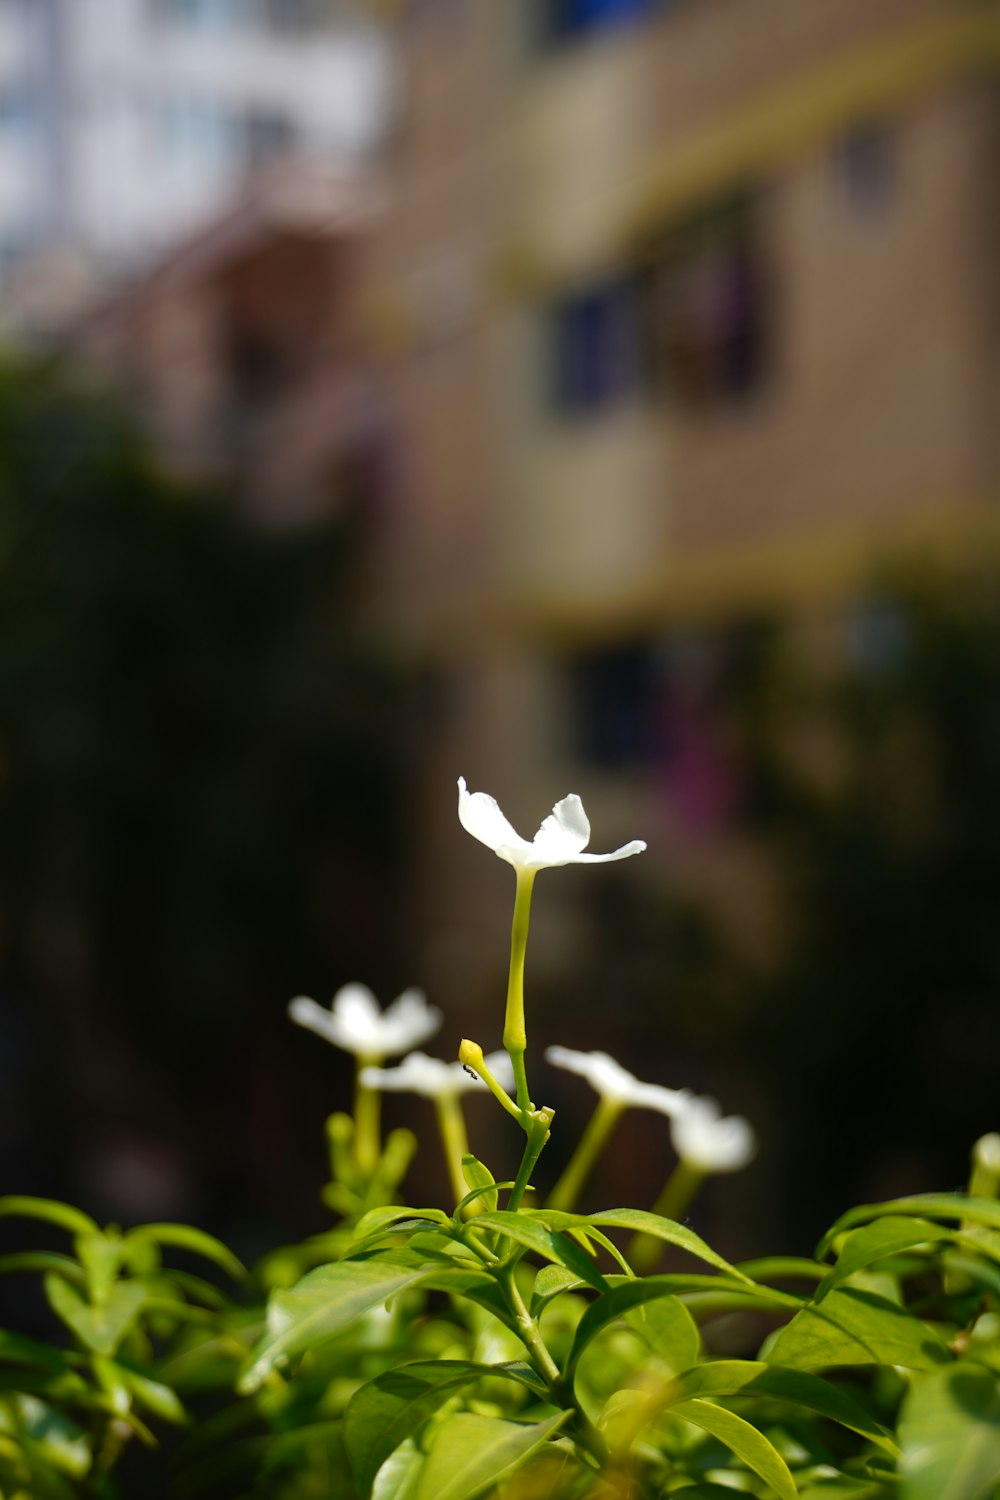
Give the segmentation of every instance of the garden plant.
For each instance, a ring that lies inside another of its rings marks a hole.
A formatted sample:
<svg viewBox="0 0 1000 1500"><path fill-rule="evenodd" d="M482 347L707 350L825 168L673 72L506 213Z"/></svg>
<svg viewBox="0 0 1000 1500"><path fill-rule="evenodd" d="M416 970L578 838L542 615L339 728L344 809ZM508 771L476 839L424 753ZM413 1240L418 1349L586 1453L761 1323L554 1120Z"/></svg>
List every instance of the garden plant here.
<svg viewBox="0 0 1000 1500"><path fill-rule="evenodd" d="M326 1234L271 1252L250 1272L214 1237L186 1225L99 1226L84 1211L43 1198L0 1199L0 1217L35 1221L46 1248L0 1254L0 1272L41 1279L54 1337L12 1328L0 1334L0 1494L7 1499L178 1495L196 1497L342 1497L346 1500L503 1500L779 1497L783 1500L977 1500L1000 1492L1000 1135L975 1143L968 1193L931 1193L848 1209L832 1224L812 1259L774 1254L735 1266L713 1250L686 1221L703 1179L744 1166L756 1149L750 1125L685 1090L637 1080L606 1053L582 1053L545 1038L548 1061L577 1075L597 1093L596 1111L547 1201L539 1201L532 1174L557 1122L530 1083L525 962L533 888L539 871L572 863L600 864L641 853L640 841L601 855L586 852L591 828L578 797L560 800L530 842L517 834L492 798L458 785L462 826L514 868L515 896L502 1052L467 1038L451 1062L417 1052L442 1020L419 991L407 991L383 1011L364 986L345 985L328 1009L302 996L291 1003L291 1018L356 1057L355 1104L327 1121L332 1176L323 1196L336 1218ZM677 1162L652 1208L577 1209L588 1175L626 1108L654 1109L670 1117ZM427 1208L406 1205L403 1183L417 1143L410 1130L381 1131L381 1092L409 1091L432 1099L455 1201ZM500 1178L468 1149L462 1097L485 1088L524 1136L520 1164Z"/></svg>

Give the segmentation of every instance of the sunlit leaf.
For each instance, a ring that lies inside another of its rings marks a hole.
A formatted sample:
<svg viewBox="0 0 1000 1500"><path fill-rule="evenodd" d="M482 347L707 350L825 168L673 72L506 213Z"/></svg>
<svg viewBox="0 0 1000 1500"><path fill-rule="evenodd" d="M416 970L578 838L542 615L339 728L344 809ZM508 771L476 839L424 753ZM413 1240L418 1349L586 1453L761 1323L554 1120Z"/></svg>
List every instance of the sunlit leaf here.
<svg viewBox="0 0 1000 1500"><path fill-rule="evenodd" d="M273 1293L268 1303L268 1332L252 1353L251 1362L240 1378L239 1389L244 1393L255 1391L280 1362L341 1331L370 1309L383 1304L394 1295L427 1279L427 1269L410 1268L374 1261L348 1261L320 1267L309 1273L294 1287Z"/></svg>
<svg viewBox="0 0 1000 1500"><path fill-rule="evenodd" d="M467 1413L456 1413L440 1424L429 1441L427 1454L415 1491L415 1500L471 1500L508 1476L552 1437L569 1416L569 1412L561 1412L541 1422L523 1424Z"/></svg>
<svg viewBox="0 0 1000 1500"><path fill-rule="evenodd" d="M363 1495L368 1495L381 1466L397 1447L416 1432L423 1424L454 1392L485 1377L506 1377L527 1386L535 1395L546 1393L535 1374L526 1365L490 1365L443 1360L430 1363L416 1363L403 1366L380 1375L359 1390L348 1405L344 1419L345 1444L354 1474Z"/></svg>
<svg viewBox="0 0 1000 1500"><path fill-rule="evenodd" d="M71 1206L58 1201L26 1196L14 1195L0 1198L0 1217L16 1216L29 1217L53 1223L75 1234L100 1234L99 1226L83 1212Z"/></svg>
<svg viewBox="0 0 1000 1500"><path fill-rule="evenodd" d="M699 1330L687 1308L673 1295L651 1301L625 1314L625 1321L650 1350L675 1374L685 1371L697 1363L701 1352L701 1338Z"/></svg>
<svg viewBox="0 0 1000 1500"><path fill-rule="evenodd" d="M900 1500L978 1500L992 1494L1000 1479L1000 1385L994 1373L970 1364L959 1364L915 1382L903 1405L898 1431L902 1449Z"/></svg>
<svg viewBox="0 0 1000 1500"><path fill-rule="evenodd" d="M242 1280L246 1274L246 1269L235 1255L217 1238L199 1229L183 1224L164 1223L144 1225L131 1231L125 1238L126 1245L130 1246L149 1241L158 1245L185 1249L213 1262L236 1280Z"/></svg>
<svg viewBox="0 0 1000 1500"><path fill-rule="evenodd" d="M769 1440L748 1422L728 1410L701 1399L691 1399L675 1407L674 1413L714 1436L766 1482L782 1500L798 1500L798 1494L794 1480L782 1456Z"/></svg>
<svg viewBox="0 0 1000 1500"><path fill-rule="evenodd" d="M548 1224L540 1221L533 1213L526 1211L513 1212L499 1211L481 1214L471 1221L465 1232L495 1231L547 1259L565 1267L597 1290L606 1290L607 1283L588 1255L567 1235L557 1232Z"/></svg>
<svg viewBox="0 0 1000 1500"><path fill-rule="evenodd" d="M763 1308L789 1309L797 1311L803 1306L801 1300L784 1293L743 1281L735 1281L722 1277L688 1277L665 1275L621 1282L591 1304L584 1313L577 1327L566 1370L571 1374L585 1348L601 1329L628 1312L660 1297L671 1296L695 1286L700 1290L705 1285L730 1290L750 1303L755 1302Z"/></svg>
<svg viewBox="0 0 1000 1500"><path fill-rule="evenodd" d="M730 1361L716 1360L689 1369L672 1382L666 1394L669 1404L675 1404L690 1397L713 1396L755 1396L770 1397L790 1402L816 1412L864 1436L894 1455L897 1449L890 1433L852 1397L830 1382L817 1376L756 1361Z"/></svg>
<svg viewBox="0 0 1000 1500"><path fill-rule="evenodd" d="M539 1210L529 1211L531 1217L541 1220L554 1229L585 1228L618 1228L653 1237L685 1251L706 1263L740 1280L749 1279L714 1251L691 1230L681 1224L646 1211L626 1209L616 1209L588 1215L557 1211Z"/></svg>
<svg viewBox="0 0 1000 1500"><path fill-rule="evenodd" d="M818 1304L807 1305L771 1341L767 1351L767 1362L805 1371L852 1365L899 1365L909 1369L930 1370L951 1359L950 1351L937 1333L895 1303L868 1291L847 1287L834 1290Z"/></svg>
<svg viewBox="0 0 1000 1500"><path fill-rule="evenodd" d="M823 1237L816 1251L819 1256L824 1256L842 1233L863 1223L888 1215L920 1216L924 1218L966 1221L994 1229L1000 1229L1000 1201L969 1197L959 1194L941 1194L929 1193L908 1196L879 1204L858 1206L844 1213Z"/></svg>
<svg viewBox="0 0 1000 1500"><path fill-rule="evenodd" d="M79 1292L59 1276L51 1273L44 1278L44 1287L50 1306L86 1347L100 1355L112 1355L134 1324L147 1302L146 1288L135 1282L123 1282L115 1285L106 1301L100 1306L93 1306L84 1301Z"/></svg>

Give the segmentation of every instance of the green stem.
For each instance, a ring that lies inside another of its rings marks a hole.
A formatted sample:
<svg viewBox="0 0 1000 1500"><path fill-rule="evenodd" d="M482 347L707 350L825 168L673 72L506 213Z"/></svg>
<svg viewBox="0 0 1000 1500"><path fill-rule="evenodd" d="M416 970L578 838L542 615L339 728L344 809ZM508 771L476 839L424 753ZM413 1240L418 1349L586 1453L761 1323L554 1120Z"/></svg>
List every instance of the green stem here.
<svg viewBox="0 0 1000 1500"><path fill-rule="evenodd" d="M547 1206L558 1210L573 1210L579 1193L624 1109L624 1104L619 1100L602 1097L578 1143L575 1151L549 1197Z"/></svg>
<svg viewBox="0 0 1000 1500"><path fill-rule="evenodd" d="M517 1103L522 1110L531 1111L532 1105L528 1089L524 1059L527 1045L524 1006L524 961L529 928L531 897L536 870L517 867L516 872L516 892L511 937L511 950L503 1043L510 1056L514 1071Z"/></svg>
<svg viewBox="0 0 1000 1500"><path fill-rule="evenodd" d="M364 1178L369 1179L375 1174L381 1154L380 1115L381 1100L379 1091L368 1088L360 1082L363 1067L380 1064L382 1058L370 1057L359 1057L357 1063L355 1093L355 1161L360 1172Z"/></svg>
<svg viewBox="0 0 1000 1500"><path fill-rule="evenodd" d="M705 1179L704 1174L680 1160L654 1203L653 1212L662 1217L679 1222L683 1218ZM654 1267L662 1253L663 1243L656 1237L640 1233L632 1239L627 1251L627 1258L637 1272L646 1273Z"/></svg>
<svg viewBox="0 0 1000 1500"><path fill-rule="evenodd" d="M434 1101L436 1114L450 1180L456 1203L467 1193L468 1189L462 1168L462 1157L468 1153L468 1141L464 1118L458 1097L454 1094L444 1094L436 1097Z"/></svg>
<svg viewBox="0 0 1000 1500"><path fill-rule="evenodd" d="M541 1335L537 1322L530 1315L516 1283L516 1270L513 1265L496 1272L509 1307L517 1326L518 1333L535 1362L537 1368L549 1385L553 1386L560 1380L560 1372Z"/></svg>
<svg viewBox="0 0 1000 1500"><path fill-rule="evenodd" d="M521 1162L507 1206L508 1211L516 1211L530 1182L531 1175L543 1148L549 1139L551 1123L554 1116L554 1110L545 1107L530 1114L525 1124L527 1140Z"/></svg>

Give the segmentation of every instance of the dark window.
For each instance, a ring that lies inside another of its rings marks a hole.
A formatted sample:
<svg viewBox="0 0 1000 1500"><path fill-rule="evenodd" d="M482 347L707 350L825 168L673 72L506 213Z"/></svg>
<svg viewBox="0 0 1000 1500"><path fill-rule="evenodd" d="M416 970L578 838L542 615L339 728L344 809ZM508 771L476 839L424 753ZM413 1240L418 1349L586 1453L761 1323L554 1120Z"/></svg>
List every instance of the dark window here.
<svg viewBox="0 0 1000 1500"><path fill-rule="evenodd" d="M265 0L264 13L266 23L271 29L281 32L307 32L323 25L329 18L330 7L326 0Z"/></svg>
<svg viewBox="0 0 1000 1500"><path fill-rule="evenodd" d="M296 135L293 123L282 112L265 109L251 109L244 118L242 129L245 159L250 166L257 166L288 154L295 141Z"/></svg>
<svg viewBox="0 0 1000 1500"><path fill-rule="evenodd" d="M766 370L767 326L761 257L756 242L753 201L742 200L721 206L686 223L670 228L652 249L646 277L646 315L644 319L651 383L678 403L689 407L710 406L741 398L757 389Z"/></svg>
<svg viewBox="0 0 1000 1500"><path fill-rule="evenodd" d="M894 191L896 171L894 140L891 130L882 123L867 122L852 127L841 136L835 148L835 172L840 193L844 202L859 215L873 217L882 213L890 202Z"/></svg>
<svg viewBox="0 0 1000 1500"><path fill-rule="evenodd" d="M553 403L557 411L569 415L587 415L611 406L636 391L641 382L638 292L634 280L624 276L582 290L563 299L551 310L552 368Z"/></svg>
<svg viewBox="0 0 1000 1500"><path fill-rule="evenodd" d="M629 23L649 13L656 4L656 0L549 0L546 16L546 39L550 41Z"/></svg>

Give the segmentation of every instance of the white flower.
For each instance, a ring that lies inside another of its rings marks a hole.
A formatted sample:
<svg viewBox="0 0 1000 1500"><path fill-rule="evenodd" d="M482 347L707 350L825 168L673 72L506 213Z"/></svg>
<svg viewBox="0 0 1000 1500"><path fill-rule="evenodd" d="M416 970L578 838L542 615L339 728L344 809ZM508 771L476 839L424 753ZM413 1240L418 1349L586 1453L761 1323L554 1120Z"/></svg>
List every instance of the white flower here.
<svg viewBox="0 0 1000 1500"><path fill-rule="evenodd" d="M597 863L621 859L643 851L647 847L643 841L633 841L610 853L604 854L582 853L590 839L590 825L579 797L572 793L556 803L550 815L546 817L530 843L518 834L502 813L495 799L484 793L469 793L464 777L458 779L459 794L458 811L460 820L465 829L517 869L533 870L575 863Z"/></svg>
<svg viewBox="0 0 1000 1500"><path fill-rule="evenodd" d="M361 984L354 983L343 986L335 995L328 1011L312 999L301 996L292 1000L289 1006L290 1017L299 1024L315 1032L338 1047L359 1057L373 1061L404 1052L425 1040L438 1029L442 1020L441 1012L428 1004L422 991L412 988L405 991L382 1012L371 990Z"/></svg>
<svg viewBox="0 0 1000 1500"><path fill-rule="evenodd" d="M707 1097L691 1097L672 1121L671 1138L678 1156L685 1165L703 1175L736 1171L746 1166L756 1153L757 1143L750 1123L742 1117L721 1117L719 1106L715 1100Z"/></svg>
<svg viewBox="0 0 1000 1500"><path fill-rule="evenodd" d="M365 1087L387 1091L409 1092L431 1098L459 1095L485 1085L458 1061L448 1062L413 1051L395 1068L366 1067L361 1071L360 1081ZM486 1057L486 1065L505 1088L514 1088L513 1070L508 1054L501 1050Z"/></svg>
<svg viewBox="0 0 1000 1500"><path fill-rule="evenodd" d="M600 1051L585 1053L558 1046L551 1046L545 1050L546 1060L554 1065L584 1077L602 1098L627 1106L649 1108L675 1118L685 1107L692 1096L688 1090L675 1090L659 1085L642 1083L607 1054Z"/></svg>

